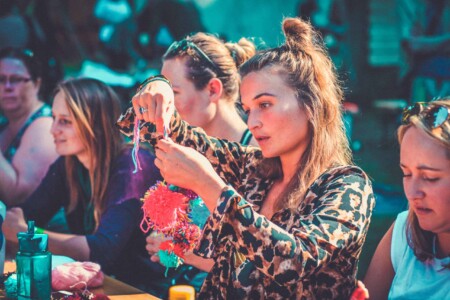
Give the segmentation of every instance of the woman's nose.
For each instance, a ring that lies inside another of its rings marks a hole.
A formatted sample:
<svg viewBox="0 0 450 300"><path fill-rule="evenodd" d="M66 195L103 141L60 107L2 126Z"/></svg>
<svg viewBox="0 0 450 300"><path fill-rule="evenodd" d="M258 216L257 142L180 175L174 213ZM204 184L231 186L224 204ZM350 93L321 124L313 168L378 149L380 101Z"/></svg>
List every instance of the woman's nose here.
<svg viewBox="0 0 450 300"><path fill-rule="evenodd" d="M405 196L406 196L408 200L412 201L416 200L421 199L425 196L425 193L420 182L420 180L415 180L413 179L408 182L404 184Z"/></svg>
<svg viewBox="0 0 450 300"><path fill-rule="evenodd" d="M255 129L253 128L258 128L262 126L262 124L258 115L256 112L252 112L248 114L247 125L250 130Z"/></svg>

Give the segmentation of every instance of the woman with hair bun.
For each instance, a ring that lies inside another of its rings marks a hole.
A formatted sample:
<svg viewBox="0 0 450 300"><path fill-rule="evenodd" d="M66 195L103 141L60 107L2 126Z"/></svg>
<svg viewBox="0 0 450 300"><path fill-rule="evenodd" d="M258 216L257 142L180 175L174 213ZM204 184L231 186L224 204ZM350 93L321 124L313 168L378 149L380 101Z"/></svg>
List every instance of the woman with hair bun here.
<svg viewBox="0 0 450 300"><path fill-rule="evenodd" d="M134 117L146 121L140 131L140 138L156 144L156 165L165 179L172 184L192 190L202 198L211 213L206 223L200 243L195 251L198 255L214 258L215 262L198 295L200 299L239 299L243 298L262 299L349 299L357 284L356 276L358 260L368 229L374 203L372 188L367 175L358 167L351 165L351 156L342 121L342 94L331 62L310 24L295 18L286 18L282 24L287 43L258 53L239 67L242 80L240 91L242 105L248 117L247 125L259 144L258 148L207 136L204 131L188 126L175 110L173 92L166 80L160 77L154 78L133 97L132 106L117 122L125 134L133 135ZM164 131L169 132L169 138L160 137Z"/></svg>
<svg viewBox="0 0 450 300"><path fill-rule="evenodd" d="M175 97L175 106L181 117L191 125L201 127L208 135L234 141L239 141L245 145L250 143L252 136L245 123L240 117L236 105L239 99L239 93L240 77L238 71L239 66L255 54L255 45L244 37L237 43L225 43L213 35L200 32L173 43L163 56L163 66L161 72L172 84ZM252 144L257 145L253 138Z"/></svg>
<svg viewBox="0 0 450 300"><path fill-rule="evenodd" d="M175 106L181 117L191 125L201 127L208 135L232 141L239 141L242 145L257 144L236 108L239 98L240 77L238 71L239 66L256 53L255 45L244 37L237 43L225 43L213 35L200 32L173 43L163 56L163 64L161 72L172 84L175 97ZM212 259L202 259L190 252L185 257L185 265L179 267L175 270L170 270L166 279L158 282L154 281L151 292L163 298L167 298L167 288L175 283L187 283L199 290L207 274L198 270L209 272L214 263ZM147 238L147 244L146 248L151 257L152 261L159 261L158 252L160 243L166 239L161 235L150 234Z"/></svg>

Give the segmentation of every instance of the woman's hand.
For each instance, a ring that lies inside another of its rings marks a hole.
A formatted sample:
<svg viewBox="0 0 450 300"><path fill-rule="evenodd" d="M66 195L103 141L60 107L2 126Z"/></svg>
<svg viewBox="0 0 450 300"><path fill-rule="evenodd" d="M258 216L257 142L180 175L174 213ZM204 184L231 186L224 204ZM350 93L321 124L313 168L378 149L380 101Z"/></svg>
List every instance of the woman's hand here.
<svg viewBox="0 0 450 300"><path fill-rule="evenodd" d="M18 207L14 207L10 209L6 212L5 219L2 226L2 230L6 240L10 242L18 243L17 236L17 232L26 232L28 227L25 221L24 215L22 209Z"/></svg>
<svg viewBox="0 0 450 300"><path fill-rule="evenodd" d="M160 139L156 146L156 155L155 164L160 170L161 174L168 183L184 188L192 190L201 197L211 211L215 208L216 202L222 190L226 185L213 168L210 162L201 154L194 149L176 144L171 139Z"/></svg>
<svg viewBox="0 0 450 300"><path fill-rule="evenodd" d="M171 238L166 237L162 234L157 233L153 231L150 235L146 237L146 249L150 256L151 261L156 262L160 262L159 257L157 254L159 250L160 244L165 241L170 239Z"/></svg>
<svg viewBox="0 0 450 300"><path fill-rule="evenodd" d="M132 98L132 105L137 118L142 119L148 122L155 123L157 132L163 133L164 127L168 129L171 118L174 112L174 93L170 86L167 82L160 80L156 80L150 82Z"/></svg>

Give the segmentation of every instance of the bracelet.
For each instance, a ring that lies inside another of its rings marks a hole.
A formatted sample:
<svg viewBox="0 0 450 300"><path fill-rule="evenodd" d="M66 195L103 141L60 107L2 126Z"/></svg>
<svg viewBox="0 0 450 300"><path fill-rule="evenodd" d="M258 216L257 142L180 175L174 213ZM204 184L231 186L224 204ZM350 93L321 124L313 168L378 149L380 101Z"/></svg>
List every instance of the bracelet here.
<svg viewBox="0 0 450 300"><path fill-rule="evenodd" d="M35 226L35 230L34 233L37 234L43 234L44 233L44 229L39 227Z"/></svg>
<svg viewBox="0 0 450 300"><path fill-rule="evenodd" d="M136 93L140 92L148 83L155 81L162 81L166 83L172 88L172 86L169 80L163 75L154 75L156 76L152 76L146 79L141 83L137 89Z"/></svg>

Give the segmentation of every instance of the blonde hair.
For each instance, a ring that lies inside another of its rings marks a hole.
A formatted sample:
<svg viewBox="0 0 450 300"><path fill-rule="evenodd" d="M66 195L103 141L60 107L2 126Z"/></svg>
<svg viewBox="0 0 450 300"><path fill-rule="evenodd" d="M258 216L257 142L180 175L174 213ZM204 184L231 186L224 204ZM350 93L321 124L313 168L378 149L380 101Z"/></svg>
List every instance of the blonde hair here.
<svg viewBox="0 0 450 300"><path fill-rule="evenodd" d="M435 236L432 232L424 230L421 228L414 210L410 206L407 220L406 233L408 237L408 245L412 248L415 255L420 261L425 261L434 258L435 254L433 252L433 245ZM450 159L450 140L442 138L442 135L436 136L426 125L423 119L416 116L411 116L408 124L400 126L397 131L398 141L400 146L405 135L409 128L414 127L426 133L431 138L445 148L447 158ZM430 102L428 105L441 105L450 108L450 98L446 98ZM448 119L442 126L444 130L449 130L450 126L450 122ZM448 264L443 267L450 268L450 264Z"/></svg>
<svg viewBox="0 0 450 300"><path fill-rule="evenodd" d="M66 102L74 121L74 125L78 133L83 144L89 153L91 165L89 169L89 176L91 187L91 191L90 200L93 205L94 211L94 219L97 228L100 217L104 211L105 207L105 195L111 167L113 160L116 158L123 147L123 140L118 130L116 130L114 125L121 112L120 101L114 91L104 83L94 79L72 79L59 84L56 91L61 91L65 96ZM81 195L82 187L77 172L78 159L73 155L65 157L68 184L70 191L70 202L67 211L70 212L74 210L78 204L78 200Z"/></svg>
<svg viewBox="0 0 450 300"><path fill-rule="evenodd" d="M296 97L301 108L304 109L309 118L310 142L297 166L297 175L292 178L287 187L273 207L278 210L284 207L295 209L303 199L308 188L320 175L333 166L346 165L351 162L351 154L342 119L342 106L343 94L337 79L334 67L322 44L318 42L317 34L309 23L297 18L286 18L283 22L283 31L286 39L286 43L276 48L266 50L258 53L241 66L240 73L243 78L249 73L272 67L286 82L296 93ZM273 179L281 178L282 174L281 165L279 158L265 158L260 167L260 173Z"/></svg>
<svg viewBox="0 0 450 300"><path fill-rule="evenodd" d="M172 59L176 57L186 57L187 59L188 79L192 81L195 87L199 90L204 88L212 78L216 78L220 79L223 85L225 98L236 103L239 97L239 93L240 77L238 73L238 67L256 53L256 47L249 39L241 38L238 43L233 43L229 42L225 43L215 36L207 33L200 32L185 38L196 45L213 63L216 68L210 68L197 52L189 47L170 47L164 55L163 60Z"/></svg>

